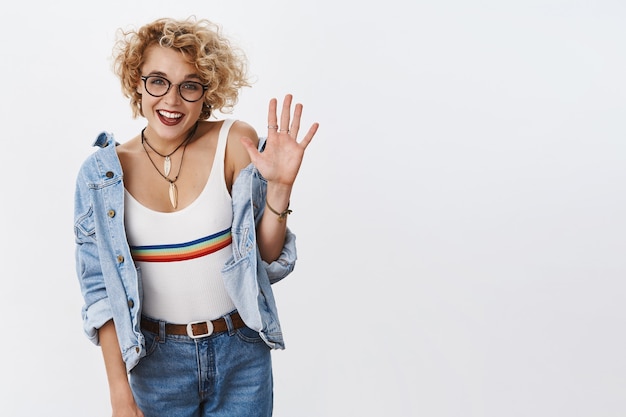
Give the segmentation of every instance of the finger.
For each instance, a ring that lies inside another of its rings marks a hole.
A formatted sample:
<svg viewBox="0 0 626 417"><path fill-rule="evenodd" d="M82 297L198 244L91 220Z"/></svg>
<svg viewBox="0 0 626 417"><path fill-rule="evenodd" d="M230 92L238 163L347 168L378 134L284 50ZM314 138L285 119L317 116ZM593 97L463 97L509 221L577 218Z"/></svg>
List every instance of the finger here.
<svg viewBox="0 0 626 417"><path fill-rule="evenodd" d="M282 108L281 117L281 121L280 125L279 130L283 131L287 131L290 127L289 128L290 118L290 113L292 98L292 94L287 94L284 99Z"/></svg>
<svg viewBox="0 0 626 417"><path fill-rule="evenodd" d="M309 145L317 131L319 126L319 123L314 123L309 129L309 130L303 139L301 140L300 145L304 147L305 149Z"/></svg>
<svg viewBox="0 0 626 417"><path fill-rule="evenodd" d="M277 98L272 98L269 103L268 114L268 134L276 133L278 129L277 114Z"/></svg>
<svg viewBox="0 0 626 417"><path fill-rule="evenodd" d="M291 122L290 133L293 138L297 137L300 126L300 122L303 109L303 105L299 103L298 102L295 107L293 118Z"/></svg>

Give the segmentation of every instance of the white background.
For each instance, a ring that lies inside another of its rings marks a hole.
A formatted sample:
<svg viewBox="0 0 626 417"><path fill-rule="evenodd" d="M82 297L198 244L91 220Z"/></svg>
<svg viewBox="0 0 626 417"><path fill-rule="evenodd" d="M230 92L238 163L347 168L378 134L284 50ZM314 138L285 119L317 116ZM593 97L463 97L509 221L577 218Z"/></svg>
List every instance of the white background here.
<svg viewBox="0 0 626 417"><path fill-rule="evenodd" d="M233 117L248 121L265 134L267 100L289 92L305 105L304 125L319 121L320 131L309 148L293 195L290 222L299 239L299 263L290 278L274 286L288 349L275 352L275 416L580 417L626 416L625 254L626 164L625 124L626 70L626 3L620 0L338 1L74 1L16 1L2 11L0 121L1 246L0 331L0 400L2 416L110 416L108 393L100 351L83 336L79 311L82 301L74 270L72 217L75 174L100 130L108 130L121 142L138 133L145 121L131 119L130 109L111 70L109 61L116 28L141 25L159 17L206 17L222 25L227 35L247 52L255 85L243 91Z"/></svg>

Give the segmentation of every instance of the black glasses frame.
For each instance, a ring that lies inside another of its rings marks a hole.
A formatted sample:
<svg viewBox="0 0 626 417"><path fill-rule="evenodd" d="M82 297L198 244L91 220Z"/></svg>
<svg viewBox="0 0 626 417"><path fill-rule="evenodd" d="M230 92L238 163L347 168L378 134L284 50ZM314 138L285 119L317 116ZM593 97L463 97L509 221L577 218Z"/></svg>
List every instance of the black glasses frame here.
<svg viewBox="0 0 626 417"><path fill-rule="evenodd" d="M141 80L143 80L145 89L151 96L156 97L161 97L166 95L170 90L172 86L177 86L179 95L184 101L191 102L196 102L202 99L204 95L208 88L207 86L195 81L186 81L182 83L177 84L173 84L171 81L164 77L155 75L148 76L140 76ZM190 100L185 98L182 93L181 85L186 83L193 83L197 84L201 86L203 90L202 95L198 99L194 100ZM163 80L167 83L167 87L166 91L162 94L158 95L152 93L148 90L147 81L150 78L157 78Z"/></svg>

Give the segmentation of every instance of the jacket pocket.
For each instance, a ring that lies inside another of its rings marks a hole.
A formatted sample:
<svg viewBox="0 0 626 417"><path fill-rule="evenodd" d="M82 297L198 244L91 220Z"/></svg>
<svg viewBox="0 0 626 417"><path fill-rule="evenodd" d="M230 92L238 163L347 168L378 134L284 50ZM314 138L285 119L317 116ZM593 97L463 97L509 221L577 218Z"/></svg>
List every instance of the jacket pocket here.
<svg viewBox="0 0 626 417"><path fill-rule="evenodd" d="M81 215L76 216L75 220L74 229L75 238L77 243L83 242L87 239L93 239L95 236L95 223L93 213L93 207L89 206L89 208L87 212Z"/></svg>

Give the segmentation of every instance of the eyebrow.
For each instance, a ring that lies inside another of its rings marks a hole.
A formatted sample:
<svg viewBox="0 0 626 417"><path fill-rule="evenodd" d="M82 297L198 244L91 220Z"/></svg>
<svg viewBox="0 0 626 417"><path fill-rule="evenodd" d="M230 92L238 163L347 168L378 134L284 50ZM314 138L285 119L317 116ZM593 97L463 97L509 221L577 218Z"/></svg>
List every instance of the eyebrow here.
<svg viewBox="0 0 626 417"><path fill-rule="evenodd" d="M197 74L191 73L192 74L188 74L182 79L185 80L194 79L199 81L202 79ZM150 76L159 76L167 79L167 74L164 73L160 71L153 71L148 74Z"/></svg>

